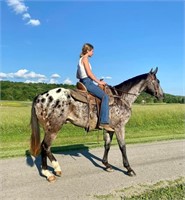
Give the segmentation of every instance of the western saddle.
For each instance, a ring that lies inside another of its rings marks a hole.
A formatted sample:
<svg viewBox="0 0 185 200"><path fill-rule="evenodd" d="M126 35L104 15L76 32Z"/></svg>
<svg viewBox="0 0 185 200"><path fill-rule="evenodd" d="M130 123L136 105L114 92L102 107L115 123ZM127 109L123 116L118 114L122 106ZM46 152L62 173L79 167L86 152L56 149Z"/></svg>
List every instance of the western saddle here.
<svg viewBox="0 0 185 200"><path fill-rule="evenodd" d="M77 82L76 87L75 89L71 90L71 94L74 99L81 102L86 103L88 106L88 122L86 128L84 129L88 132L95 129L98 129L99 121L100 108L101 104L101 100L98 98L89 93L86 88L81 82ZM109 95L109 105L112 105L114 102L114 98L110 89L111 88L106 87L106 85L103 89L102 86L99 85L99 86L105 93ZM94 106L96 106L97 110L97 116L98 120L97 121L93 119L92 115Z"/></svg>

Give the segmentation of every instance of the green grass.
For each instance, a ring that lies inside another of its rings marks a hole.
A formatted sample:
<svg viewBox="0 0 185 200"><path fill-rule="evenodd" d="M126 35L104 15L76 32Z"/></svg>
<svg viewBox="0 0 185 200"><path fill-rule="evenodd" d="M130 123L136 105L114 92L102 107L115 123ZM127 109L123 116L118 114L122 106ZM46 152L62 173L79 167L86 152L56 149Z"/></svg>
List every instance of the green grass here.
<svg viewBox="0 0 185 200"><path fill-rule="evenodd" d="M7 107L21 107L30 106L31 104L31 102L23 101L9 101L3 100L5 101L0 101L0 106Z"/></svg>
<svg viewBox="0 0 185 200"><path fill-rule="evenodd" d="M185 178L183 177L182 177L175 180L162 181L155 183L157 184L149 185L138 185L127 188L122 189L106 195L95 195L96 199L103 200L114 200L118 199L122 200L184 200L185 198Z"/></svg>
<svg viewBox="0 0 185 200"><path fill-rule="evenodd" d="M147 192L141 195L135 196L133 196L129 198L125 198L125 200L156 200L156 199L161 200L181 200L185 199L184 192L185 194L185 183L180 183L182 184L177 184L173 186L168 186L164 188L160 188L155 190L155 189L150 190L152 191L147 191Z"/></svg>
<svg viewBox="0 0 185 200"><path fill-rule="evenodd" d="M185 138L184 114L185 109L185 105L181 104L155 104L153 105L133 105L133 112L129 122L126 126L126 143L139 143L157 141L173 139L180 139ZM0 158L3 158L19 156L24 156L29 149L30 135L31 131L29 126L30 120L31 106L30 102L21 102L1 101L0 104ZM84 148L103 147L102 131L95 131L88 133L85 132L84 129L77 127L71 124L66 124L58 134L58 135L52 146L52 151L56 152L57 151L80 148ZM113 144L117 144L115 137L113 138ZM43 137L43 131L42 134Z"/></svg>

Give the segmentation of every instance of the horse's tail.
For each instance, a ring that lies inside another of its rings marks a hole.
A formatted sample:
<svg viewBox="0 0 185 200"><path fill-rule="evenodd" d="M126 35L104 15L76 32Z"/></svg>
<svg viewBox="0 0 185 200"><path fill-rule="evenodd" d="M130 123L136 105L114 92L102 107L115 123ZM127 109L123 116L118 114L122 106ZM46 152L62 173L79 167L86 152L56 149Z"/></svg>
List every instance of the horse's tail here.
<svg viewBox="0 0 185 200"><path fill-rule="evenodd" d="M31 139L30 150L31 155L35 156L35 157L39 155L40 153L40 129L39 125L38 120L35 109L35 102L36 98L35 98L32 104L31 115L31 120L30 122L32 131L31 135Z"/></svg>

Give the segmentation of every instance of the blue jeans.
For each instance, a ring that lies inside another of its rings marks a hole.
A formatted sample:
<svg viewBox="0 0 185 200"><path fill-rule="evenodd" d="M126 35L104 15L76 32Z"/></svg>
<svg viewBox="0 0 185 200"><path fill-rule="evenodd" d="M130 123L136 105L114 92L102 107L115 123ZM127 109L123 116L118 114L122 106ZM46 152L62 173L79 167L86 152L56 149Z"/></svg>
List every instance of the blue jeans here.
<svg viewBox="0 0 185 200"><path fill-rule="evenodd" d="M95 85L91 79L87 77L88 78L80 79L80 83L81 81L86 87L88 91L89 92L93 95L97 97L101 100L100 119L100 124L109 124L109 98L107 94L100 88L98 87L100 86Z"/></svg>

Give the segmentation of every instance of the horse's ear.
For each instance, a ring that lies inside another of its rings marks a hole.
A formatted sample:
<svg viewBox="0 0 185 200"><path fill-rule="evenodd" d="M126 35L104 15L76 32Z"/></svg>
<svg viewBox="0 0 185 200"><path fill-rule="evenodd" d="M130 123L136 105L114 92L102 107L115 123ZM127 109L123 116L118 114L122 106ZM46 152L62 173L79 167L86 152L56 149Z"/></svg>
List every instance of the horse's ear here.
<svg viewBox="0 0 185 200"><path fill-rule="evenodd" d="M156 74L158 70L158 67L156 67L155 72L154 70L153 74Z"/></svg>
<svg viewBox="0 0 185 200"><path fill-rule="evenodd" d="M153 72L152 73L153 69L154 68L152 68L149 73L152 74Z"/></svg>

